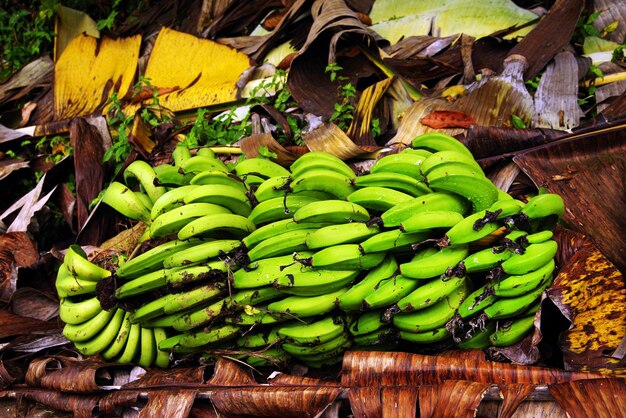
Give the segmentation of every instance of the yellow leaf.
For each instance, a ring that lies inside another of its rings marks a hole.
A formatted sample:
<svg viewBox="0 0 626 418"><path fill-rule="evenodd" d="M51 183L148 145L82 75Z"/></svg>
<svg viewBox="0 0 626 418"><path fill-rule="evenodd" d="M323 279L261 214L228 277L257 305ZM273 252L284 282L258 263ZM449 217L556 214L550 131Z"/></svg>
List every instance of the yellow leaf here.
<svg viewBox="0 0 626 418"><path fill-rule="evenodd" d="M60 5L56 8L55 31L54 57L56 61L73 38L83 33L92 36L96 38L100 38L100 33L98 29L97 24L90 16L83 12Z"/></svg>
<svg viewBox="0 0 626 418"><path fill-rule="evenodd" d="M125 96L129 89L136 70L141 39L139 35L115 40L106 38L99 41L95 38L82 34L72 40L58 59L55 67L54 84L54 103L56 120L68 119L77 116L89 115L103 108L107 100L113 92L117 92L119 98Z"/></svg>
<svg viewBox="0 0 626 418"><path fill-rule="evenodd" d="M159 88L176 88L176 90L159 97L159 104L173 111L177 111L209 106L237 100L237 82L243 71L250 67L250 61L248 56L231 48L207 39L201 39L191 35L163 27L157 38L146 68L145 77L149 79L152 85Z"/></svg>

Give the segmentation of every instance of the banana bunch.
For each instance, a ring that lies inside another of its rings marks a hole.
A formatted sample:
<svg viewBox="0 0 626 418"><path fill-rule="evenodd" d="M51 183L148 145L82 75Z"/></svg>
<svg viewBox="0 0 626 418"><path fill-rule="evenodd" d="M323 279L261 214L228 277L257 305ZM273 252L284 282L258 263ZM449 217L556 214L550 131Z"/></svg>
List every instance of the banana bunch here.
<svg viewBox="0 0 626 418"><path fill-rule="evenodd" d="M105 311L95 295L97 282L113 274L88 262L76 247L69 249L56 281L68 336L84 354L100 353L107 359L164 367L171 356L229 348L252 366L284 364L293 358L314 368L337 363L349 347L391 349L400 344L431 344L455 341L462 349L512 345L530 332L542 292L551 285L556 267L554 260L557 249L551 230L564 211L562 198L553 194L539 194L525 204L494 187L465 146L456 139L431 132L414 139L412 147L377 160L366 175L357 176L343 160L324 152L310 152L297 159L288 169L264 158L248 158L228 167L209 149L200 149L193 155L182 143L173 152L174 163L155 167L137 160L124 171L124 182L111 183L102 200L125 216L148 225L140 246L128 260L121 256L113 291L106 295L116 307ZM132 342L137 351L125 350L126 341ZM91 324L80 333L77 326L87 322Z"/></svg>

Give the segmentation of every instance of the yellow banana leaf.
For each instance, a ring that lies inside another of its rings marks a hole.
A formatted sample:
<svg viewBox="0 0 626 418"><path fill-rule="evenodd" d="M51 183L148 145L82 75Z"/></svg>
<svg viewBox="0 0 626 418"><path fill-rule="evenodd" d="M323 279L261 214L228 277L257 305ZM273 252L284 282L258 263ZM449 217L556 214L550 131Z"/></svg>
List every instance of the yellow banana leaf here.
<svg viewBox="0 0 626 418"><path fill-rule="evenodd" d="M379 101L385 94L394 80L394 78L387 78L370 86L364 90L360 97L351 123L346 134L358 144L376 145L375 141L371 133L371 124L374 111Z"/></svg>
<svg viewBox="0 0 626 418"><path fill-rule="evenodd" d="M302 135L304 142L311 151L323 151L335 155L344 160L348 160L354 158L372 158L373 153L379 148L377 147L366 146L360 147L357 145L335 124L327 122L307 133Z"/></svg>
<svg viewBox="0 0 626 418"><path fill-rule="evenodd" d="M100 38L100 33L96 22L90 16L83 12L60 5L56 8L55 31L54 60L58 59L69 43L73 38L83 33L96 38Z"/></svg>
<svg viewBox="0 0 626 418"><path fill-rule="evenodd" d="M430 35L443 37L454 34L462 33L479 38L510 27L523 25L537 18L535 14L516 5L512 0L484 0L480 1L464 0L449 0L433 2L423 1L377 0L373 5L370 15L373 24L371 28L393 43L404 37L416 35ZM525 36L533 27L525 27L511 34L516 37Z"/></svg>
<svg viewBox="0 0 626 418"><path fill-rule="evenodd" d="M179 111L235 101L238 93L237 81L244 70L250 67L249 57L242 53L211 40L203 39L167 28L163 28L158 36L148 62L145 74L153 86L160 88L177 88L177 89L158 98L161 105L173 111Z"/></svg>
<svg viewBox="0 0 626 418"><path fill-rule="evenodd" d="M139 35L115 40L107 38L100 40L84 34L76 37L72 40L58 59L55 67L54 82L54 107L56 120L68 119L77 116L89 115L103 108L108 98L116 91L119 98L126 95L131 85L136 69L141 39Z"/></svg>

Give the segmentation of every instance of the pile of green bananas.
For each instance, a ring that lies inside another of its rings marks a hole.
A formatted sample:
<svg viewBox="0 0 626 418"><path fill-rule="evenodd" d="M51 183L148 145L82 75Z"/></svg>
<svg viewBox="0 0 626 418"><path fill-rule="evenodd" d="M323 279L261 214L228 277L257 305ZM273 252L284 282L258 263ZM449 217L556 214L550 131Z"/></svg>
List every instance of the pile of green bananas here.
<svg viewBox="0 0 626 418"><path fill-rule="evenodd" d="M173 152L174 164L154 166L135 160L124 172L124 183L114 181L104 193L103 201L125 216L147 224L140 250L129 259L122 257L114 273L89 262L77 246L69 247L57 279L65 335L84 355L99 353L107 360L165 367L175 355L227 348L253 366L281 363L293 358L314 368L339 362L349 347L393 349L402 341L406 344L432 344L446 340L466 349L513 345L531 331L542 292L552 284L557 246L550 231L564 212L563 200L556 194L538 194L525 203L496 188L462 143L446 135L431 133L414 138L411 148L378 159L367 174L358 176L339 158L323 152L309 152L298 159L287 169L265 158L248 158L237 163L231 171L210 149L201 149L194 155L181 143Z"/></svg>

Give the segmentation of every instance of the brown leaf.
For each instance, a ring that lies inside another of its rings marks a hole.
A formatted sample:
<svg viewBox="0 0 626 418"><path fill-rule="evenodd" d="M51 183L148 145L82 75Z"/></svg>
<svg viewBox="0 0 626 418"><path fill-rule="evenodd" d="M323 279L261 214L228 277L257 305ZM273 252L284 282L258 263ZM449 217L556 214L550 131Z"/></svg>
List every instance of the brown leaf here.
<svg viewBox="0 0 626 418"><path fill-rule="evenodd" d="M150 387L179 386L183 387L186 384L191 384L191 386L204 383L206 370L205 367L196 367L194 368L175 368L164 370L155 369L149 371L139 379L130 382L122 387L125 389L140 389Z"/></svg>
<svg viewBox="0 0 626 418"><path fill-rule="evenodd" d="M11 300L11 311L17 315L37 319L41 321L47 321L57 316L59 309L59 304L58 300L36 289L30 288L18 288L13 294Z"/></svg>
<svg viewBox="0 0 626 418"><path fill-rule="evenodd" d="M108 392L98 400L98 409L104 416L122 416L121 408L128 408L137 405L141 391L123 390L111 391Z"/></svg>
<svg viewBox="0 0 626 418"><path fill-rule="evenodd" d="M79 360L69 357L55 356L53 357L42 357L34 359L30 364L25 378L27 385L36 387L39 386L45 388L63 392L86 393L101 391L103 386L110 386L112 382L112 372L107 369L115 365L91 360Z"/></svg>
<svg viewBox="0 0 626 418"><path fill-rule="evenodd" d="M348 393L348 397L352 411L355 417L360 418L374 418L381 417L383 409L381 397L381 387L363 387L351 388Z"/></svg>
<svg viewBox="0 0 626 418"><path fill-rule="evenodd" d="M73 412L75 418L92 418L98 401L99 396L94 396L76 395L59 392L55 390L19 389L16 393L18 396L38 402L55 410ZM0 396L3 394L0 391Z"/></svg>
<svg viewBox="0 0 626 418"><path fill-rule="evenodd" d="M623 215L626 178L626 159L622 158L626 150L626 126L620 125L603 132L575 135L556 142L529 150L517 156L514 160L537 186L544 186L551 192L561 195L565 203L566 210L563 219L569 227L575 231L589 235L596 243L601 251L622 270L626 272L626 235L616 231L626 231L626 219ZM553 175L572 174L572 179L564 181L553 181Z"/></svg>
<svg viewBox="0 0 626 418"><path fill-rule="evenodd" d="M312 151L323 151L335 155L343 160L347 160L359 157L363 158L380 147L359 147L335 124L328 122L321 125L315 129L307 133L302 135L303 139L307 146Z"/></svg>
<svg viewBox="0 0 626 418"><path fill-rule="evenodd" d="M59 325L54 323L41 321L36 319L19 316L5 310L0 310L0 339L8 337L12 337L20 335L28 335L32 333L43 333L49 331L58 329Z"/></svg>
<svg viewBox="0 0 626 418"><path fill-rule="evenodd" d="M287 374L283 373L279 373L268 380L268 384L278 386L339 386L339 383L331 381L318 379L304 376L292 375Z"/></svg>
<svg viewBox="0 0 626 418"><path fill-rule="evenodd" d="M6 209L4 213L0 215L0 221L19 209L18 213L7 229L7 232L22 231L27 231L29 226L33 220L35 213L42 209L46 204L56 189L55 185L45 196L40 197L44 187L46 177L45 173L38 182L36 187L27 193L10 207Z"/></svg>
<svg viewBox="0 0 626 418"><path fill-rule="evenodd" d="M141 154L143 158L147 159L154 148L156 144L152 137L152 131L141 115L141 110L138 110L134 116L132 129L128 140L139 153Z"/></svg>
<svg viewBox="0 0 626 418"><path fill-rule="evenodd" d="M105 151L103 141L97 129L81 118L76 118L71 122L70 129L70 138L74 153L74 164L76 183L76 206L78 221L78 229L82 228L86 222L88 215L88 208L90 204L98 195L102 189L104 178L104 170L102 165L94 162L101 162Z"/></svg>
<svg viewBox="0 0 626 418"><path fill-rule="evenodd" d="M247 388L226 388L212 393L211 400L218 411L225 414L263 416L300 417L315 417L329 407L342 392L341 388L326 387L294 388L285 387L281 388L267 387L257 387Z"/></svg>
<svg viewBox="0 0 626 418"><path fill-rule="evenodd" d="M0 160L0 180L2 180L13 172L19 170L23 168L29 168L29 163L24 160ZM0 133L1 136L1 130Z"/></svg>
<svg viewBox="0 0 626 418"><path fill-rule="evenodd" d="M416 416L417 408L418 390L421 390L423 387L418 388L414 387L403 387L399 388L391 387L384 387L381 392L382 404L382 416L387 417L412 417ZM420 417L423 416L420 411Z"/></svg>
<svg viewBox="0 0 626 418"><path fill-rule="evenodd" d="M498 411L498 418L510 418L515 412L519 406L532 392L534 388L534 385L520 383L522 384L511 384L499 385L499 389L502 394L502 404Z"/></svg>
<svg viewBox="0 0 626 418"><path fill-rule="evenodd" d="M596 374L580 372L569 372L556 369L492 362L474 356L466 357L460 355L443 357L397 352L371 352L349 351L344 355L341 385L352 387L412 385L441 383L446 380L465 380L474 382L503 384L508 383L521 383L544 384L598 377Z"/></svg>
<svg viewBox="0 0 626 418"><path fill-rule="evenodd" d="M578 370L626 376L626 368L616 359L606 356L616 349L626 334L626 312L623 307L626 303L626 288L622 274L598 249L588 238L583 245L561 269L552 286L547 292L548 296L572 323L569 329L560 335L560 347L563 353L565 368L572 370Z"/></svg>
<svg viewBox="0 0 626 418"><path fill-rule="evenodd" d="M548 12L532 30L510 52L511 55L518 54L524 56L529 64L524 76L526 80L534 78L557 53L570 42L584 4L584 0L557 0L552 6Z"/></svg>
<svg viewBox="0 0 626 418"><path fill-rule="evenodd" d="M475 416L476 410L485 393L491 385L490 384L457 380L449 380L437 385L427 385L419 387L419 395L420 417L430 418L463 417L470 418Z"/></svg>
<svg viewBox="0 0 626 418"><path fill-rule="evenodd" d="M5 302L9 301L17 288L18 268L31 266L39 260L39 255L36 244L29 237L25 232L10 232L0 236L0 301Z"/></svg>
<svg viewBox="0 0 626 418"><path fill-rule="evenodd" d="M368 145L375 146L377 145L371 132L371 124L376 107L395 79L391 77L374 84L365 89L359 98L350 126L346 133L357 145Z"/></svg>
<svg viewBox="0 0 626 418"><path fill-rule="evenodd" d="M567 382L549 386L549 390L553 396L565 411L569 417L576 418L585 418L589 417L600 418L610 418L622 416L626 410L626 381L623 379L591 379L591 380Z"/></svg>
<svg viewBox="0 0 626 418"><path fill-rule="evenodd" d="M498 127L478 125L473 125L467 131L465 137L462 142L468 147L477 160L484 159L491 157L495 160L500 160L508 156L515 155L515 152L531 148L551 142L566 134L561 131L542 129L519 129L507 127Z"/></svg>
<svg viewBox="0 0 626 418"><path fill-rule="evenodd" d="M14 376L12 376L10 372L6 369L4 363L0 361L0 390L6 389L8 387L16 380Z"/></svg>
<svg viewBox="0 0 626 418"><path fill-rule="evenodd" d="M188 416L192 408L197 392L196 390L188 390L175 389L171 390L166 390L150 391L148 394L148 402L140 411L139 418L150 418L159 416L177 418L184 418Z"/></svg>
<svg viewBox="0 0 626 418"><path fill-rule="evenodd" d="M227 386L234 385L238 386L243 385L250 385L255 383L254 379L251 374L243 371L235 362L219 358L216 363L213 377L206 384L221 386Z"/></svg>
<svg viewBox="0 0 626 418"><path fill-rule="evenodd" d="M450 128L468 128L472 125L476 124L475 120L469 115L465 113L457 111L434 111L420 119L420 123L435 129Z"/></svg>
<svg viewBox="0 0 626 418"><path fill-rule="evenodd" d="M274 161L284 166L290 165L298 156L289 151L276 141L270 133L265 133L263 134L253 134L241 140L241 148L248 158L251 158L259 155L259 147L267 147L269 151L276 153L278 157Z"/></svg>
<svg viewBox="0 0 626 418"><path fill-rule="evenodd" d="M44 56L32 61L22 68L10 78L0 85L0 103L5 103L11 100L15 100L43 84L43 80L49 76L53 72L54 65L49 56ZM0 143L5 141L0 139ZM1 134L0 138L3 138Z"/></svg>

